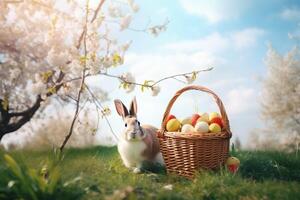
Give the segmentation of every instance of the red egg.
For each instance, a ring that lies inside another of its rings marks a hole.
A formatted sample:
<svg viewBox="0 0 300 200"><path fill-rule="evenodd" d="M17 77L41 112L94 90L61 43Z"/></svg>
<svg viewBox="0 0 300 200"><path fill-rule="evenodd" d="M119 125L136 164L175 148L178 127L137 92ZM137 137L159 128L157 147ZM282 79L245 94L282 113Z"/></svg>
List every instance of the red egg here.
<svg viewBox="0 0 300 200"><path fill-rule="evenodd" d="M221 117L215 117L209 121L211 122L209 123L214 123L218 124L222 129L223 127L223 121Z"/></svg>
<svg viewBox="0 0 300 200"><path fill-rule="evenodd" d="M172 119L176 119L176 117L175 116L171 114L171 116L170 114L167 118L167 122Z"/></svg>
<svg viewBox="0 0 300 200"><path fill-rule="evenodd" d="M196 125L197 121L200 117L200 115L198 114L193 114L191 118L191 123L194 127Z"/></svg>

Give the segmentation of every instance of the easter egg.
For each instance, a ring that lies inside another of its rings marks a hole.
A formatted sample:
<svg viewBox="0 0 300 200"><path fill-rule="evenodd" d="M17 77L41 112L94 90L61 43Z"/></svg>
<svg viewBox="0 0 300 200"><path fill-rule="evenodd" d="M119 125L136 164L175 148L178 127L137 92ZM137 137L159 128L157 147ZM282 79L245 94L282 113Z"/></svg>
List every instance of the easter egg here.
<svg viewBox="0 0 300 200"><path fill-rule="evenodd" d="M212 133L217 133L221 132L221 126L220 128L219 124L215 123L213 123L209 125L209 131Z"/></svg>
<svg viewBox="0 0 300 200"><path fill-rule="evenodd" d="M207 122L201 121L199 122L197 122L195 126L195 131L201 133L208 133L209 131L209 126Z"/></svg>
<svg viewBox="0 0 300 200"><path fill-rule="evenodd" d="M197 121L198 122L203 121L209 123L209 117L208 113L203 113Z"/></svg>
<svg viewBox="0 0 300 200"><path fill-rule="evenodd" d="M190 124L184 124L181 129L181 132L185 133L189 133L194 132L194 127Z"/></svg>
<svg viewBox="0 0 300 200"><path fill-rule="evenodd" d="M223 121L221 117L215 117L209 121L211 122L209 123L217 123L222 129L223 125Z"/></svg>
<svg viewBox="0 0 300 200"><path fill-rule="evenodd" d="M171 132L175 132L179 130L181 125L179 121L179 119L178 121L175 117L174 119L170 119L167 123L166 127L167 131Z"/></svg>
<svg viewBox="0 0 300 200"><path fill-rule="evenodd" d="M189 124L193 124L191 123L191 119L192 118L188 117L181 120L181 125Z"/></svg>
<svg viewBox="0 0 300 200"><path fill-rule="evenodd" d="M200 115L198 114L193 114L191 118L191 123L194 127L196 125L197 121L200 117Z"/></svg>
<svg viewBox="0 0 300 200"><path fill-rule="evenodd" d="M229 157L226 162L227 169L232 173L236 173L237 172L240 165L240 162L238 158L234 157Z"/></svg>
<svg viewBox="0 0 300 200"><path fill-rule="evenodd" d="M215 112L211 112L213 113L210 113L209 117L209 121L210 121L214 118L216 117L220 117L219 113Z"/></svg>
<svg viewBox="0 0 300 200"><path fill-rule="evenodd" d="M170 114L167 118L167 122L172 119L173 119L177 118L175 116L171 114L171 116Z"/></svg>

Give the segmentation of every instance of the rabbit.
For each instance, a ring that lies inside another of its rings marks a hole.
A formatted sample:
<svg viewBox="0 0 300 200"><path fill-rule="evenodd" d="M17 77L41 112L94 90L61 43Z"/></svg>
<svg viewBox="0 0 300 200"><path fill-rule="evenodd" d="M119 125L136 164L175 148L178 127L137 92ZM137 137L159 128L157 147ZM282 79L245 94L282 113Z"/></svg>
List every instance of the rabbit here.
<svg viewBox="0 0 300 200"><path fill-rule="evenodd" d="M118 143L118 151L125 166L130 169L135 173L140 173L142 169L142 163L145 161L149 161L152 163L157 163L164 166L164 162L159 146L159 141L156 135L158 129L150 125L140 125L140 123L137 119L137 104L135 96L131 103L129 112L124 104L118 99L114 100L114 102L117 112L122 118L125 124L125 128L120 139Z"/></svg>

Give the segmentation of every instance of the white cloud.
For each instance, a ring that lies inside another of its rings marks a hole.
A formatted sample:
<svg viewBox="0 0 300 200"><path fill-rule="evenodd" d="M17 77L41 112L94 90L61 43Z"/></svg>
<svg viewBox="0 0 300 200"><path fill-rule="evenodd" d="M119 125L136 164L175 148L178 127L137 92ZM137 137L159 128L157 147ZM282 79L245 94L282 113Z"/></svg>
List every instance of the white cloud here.
<svg viewBox="0 0 300 200"><path fill-rule="evenodd" d="M230 90L227 95L226 103L227 107L227 112L233 115L236 115L250 111L254 108L257 107L257 95L254 89L253 88L249 88L241 87L239 88Z"/></svg>
<svg viewBox="0 0 300 200"><path fill-rule="evenodd" d="M179 53L175 52L163 53L143 54L129 53L126 58L126 64L130 66L130 70L137 78L137 80L142 81L146 79L152 78L156 80L163 77L170 75L196 70L200 68L204 68L222 63L222 59L208 52L202 51L196 51L192 53L185 53L181 52Z"/></svg>
<svg viewBox="0 0 300 200"><path fill-rule="evenodd" d="M289 20L298 21L300 18L300 9L295 7L293 8L287 8L283 10L280 14L281 18L286 19L284 20Z"/></svg>
<svg viewBox="0 0 300 200"><path fill-rule="evenodd" d="M265 34L265 31L263 29L255 28L246 28L246 29L236 32L235 31L232 35L232 39L233 43L238 49L250 47L254 46L257 42L258 39Z"/></svg>
<svg viewBox="0 0 300 200"><path fill-rule="evenodd" d="M233 47L239 50L252 47L256 45L258 40L267 32L261 28L253 27L243 29L229 33L220 34L218 31L199 39L191 40L176 41L175 43L168 44L164 46L165 49L173 51L182 52L190 52L201 51L208 52L214 54L225 52Z"/></svg>
<svg viewBox="0 0 300 200"><path fill-rule="evenodd" d="M175 43L165 45L165 48L169 50L178 51L193 52L201 50L201 51L205 51L213 53L219 52L229 47L230 44L228 39L217 32L216 32L204 37L197 40L191 40L179 41Z"/></svg>
<svg viewBox="0 0 300 200"><path fill-rule="evenodd" d="M205 18L211 23L217 23L226 20L238 17L241 13L243 13L248 6L250 2L235 0L220 1L214 0L209 1L205 0L180 0L181 5L185 9L187 13L204 18Z"/></svg>

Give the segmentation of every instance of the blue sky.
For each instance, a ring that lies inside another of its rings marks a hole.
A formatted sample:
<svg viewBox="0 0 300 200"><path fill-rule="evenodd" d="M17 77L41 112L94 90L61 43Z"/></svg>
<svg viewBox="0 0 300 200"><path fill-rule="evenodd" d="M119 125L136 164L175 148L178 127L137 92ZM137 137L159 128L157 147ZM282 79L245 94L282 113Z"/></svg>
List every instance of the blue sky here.
<svg viewBox="0 0 300 200"><path fill-rule="evenodd" d="M150 20L153 25L162 23L168 18L170 22L167 30L155 38L143 33L128 30L122 33L122 40L134 40L125 58L125 64L118 69L110 72L116 74L125 71L129 71L135 75L137 81L142 82L146 79L156 80L162 77L178 73L191 71L211 66L215 67L213 71L200 74L195 84L206 86L218 93L225 105L231 124L233 135L239 137L245 146L253 129L264 127L264 123L260 116L260 105L261 83L260 79L264 77L266 72L264 61L269 43L280 53L285 53L295 45L296 41L289 38L288 34L295 36L299 35L300 5L298 1L241 1L235 0L217 1L184 0L172 1L168 0L154 1L141 1L136 1L140 7L140 11L134 18L131 28L142 29ZM127 94L123 91L118 89L118 83L109 79L101 78L110 94L111 99L120 98L127 106L133 96L137 96L138 104L138 116L141 122L151 124L159 127L161 118L169 100L175 92L184 85L172 80L162 83L160 96L152 97L150 93L142 93L138 87L133 93ZM217 110L213 100L206 95L198 92L190 92L180 97L171 112L179 118L184 118L196 112L209 112ZM112 112L111 119L115 131L121 134L123 127L122 120L117 115L111 103ZM109 134L107 127L104 123L99 135Z"/></svg>
<svg viewBox="0 0 300 200"><path fill-rule="evenodd" d="M132 44L126 54L124 65L113 69L108 73L119 75L128 71L134 75L138 83L147 80L156 80L174 74L189 72L209 67L214 67L213 71L200 74L194 84L205 86L216 92L223 101L230 121L233 137L238 136L245 146L253 130L259 128L264 128L265 122L261 119L260 112L261 93L262 89L261 79L265 77L266 69L264 61L270 43L278 52L284 54L298 43L290 37L300 39L300 1L281 1L277 0L251 1L229 0L225 1L179 0L163 0L157 1L135 0L141 9L133 18L130 28L137 29L143 29L150 21L150 25L162 24L167 18L170 22L167 30L155 38L147 33L125 30L116 36L121 43L132 39ZM119 81L104 77L98 77L88 79L90 86L100 86L109 93L110 101L104 103L112 109L112 114L108 117L115 132L121 135L124 125L121 118L117 115L113 103L113 99L120 99L128 106L133 97L137 96L138 108L138 117L142 124L151 124L159 128L167 104L176 91L185 86L174 80L169 80L160 84L161 90L159 96L153 97L150 92L141 92L140 88L136 88L133 92L128 94L119 88ZM180 97L173 106L171 113L180 118L185 118L196 112L206 112L219 111L211 97L199 92L188 92ZM103 119L98 135L101 142L112 136L109 127Z"/></svg>

